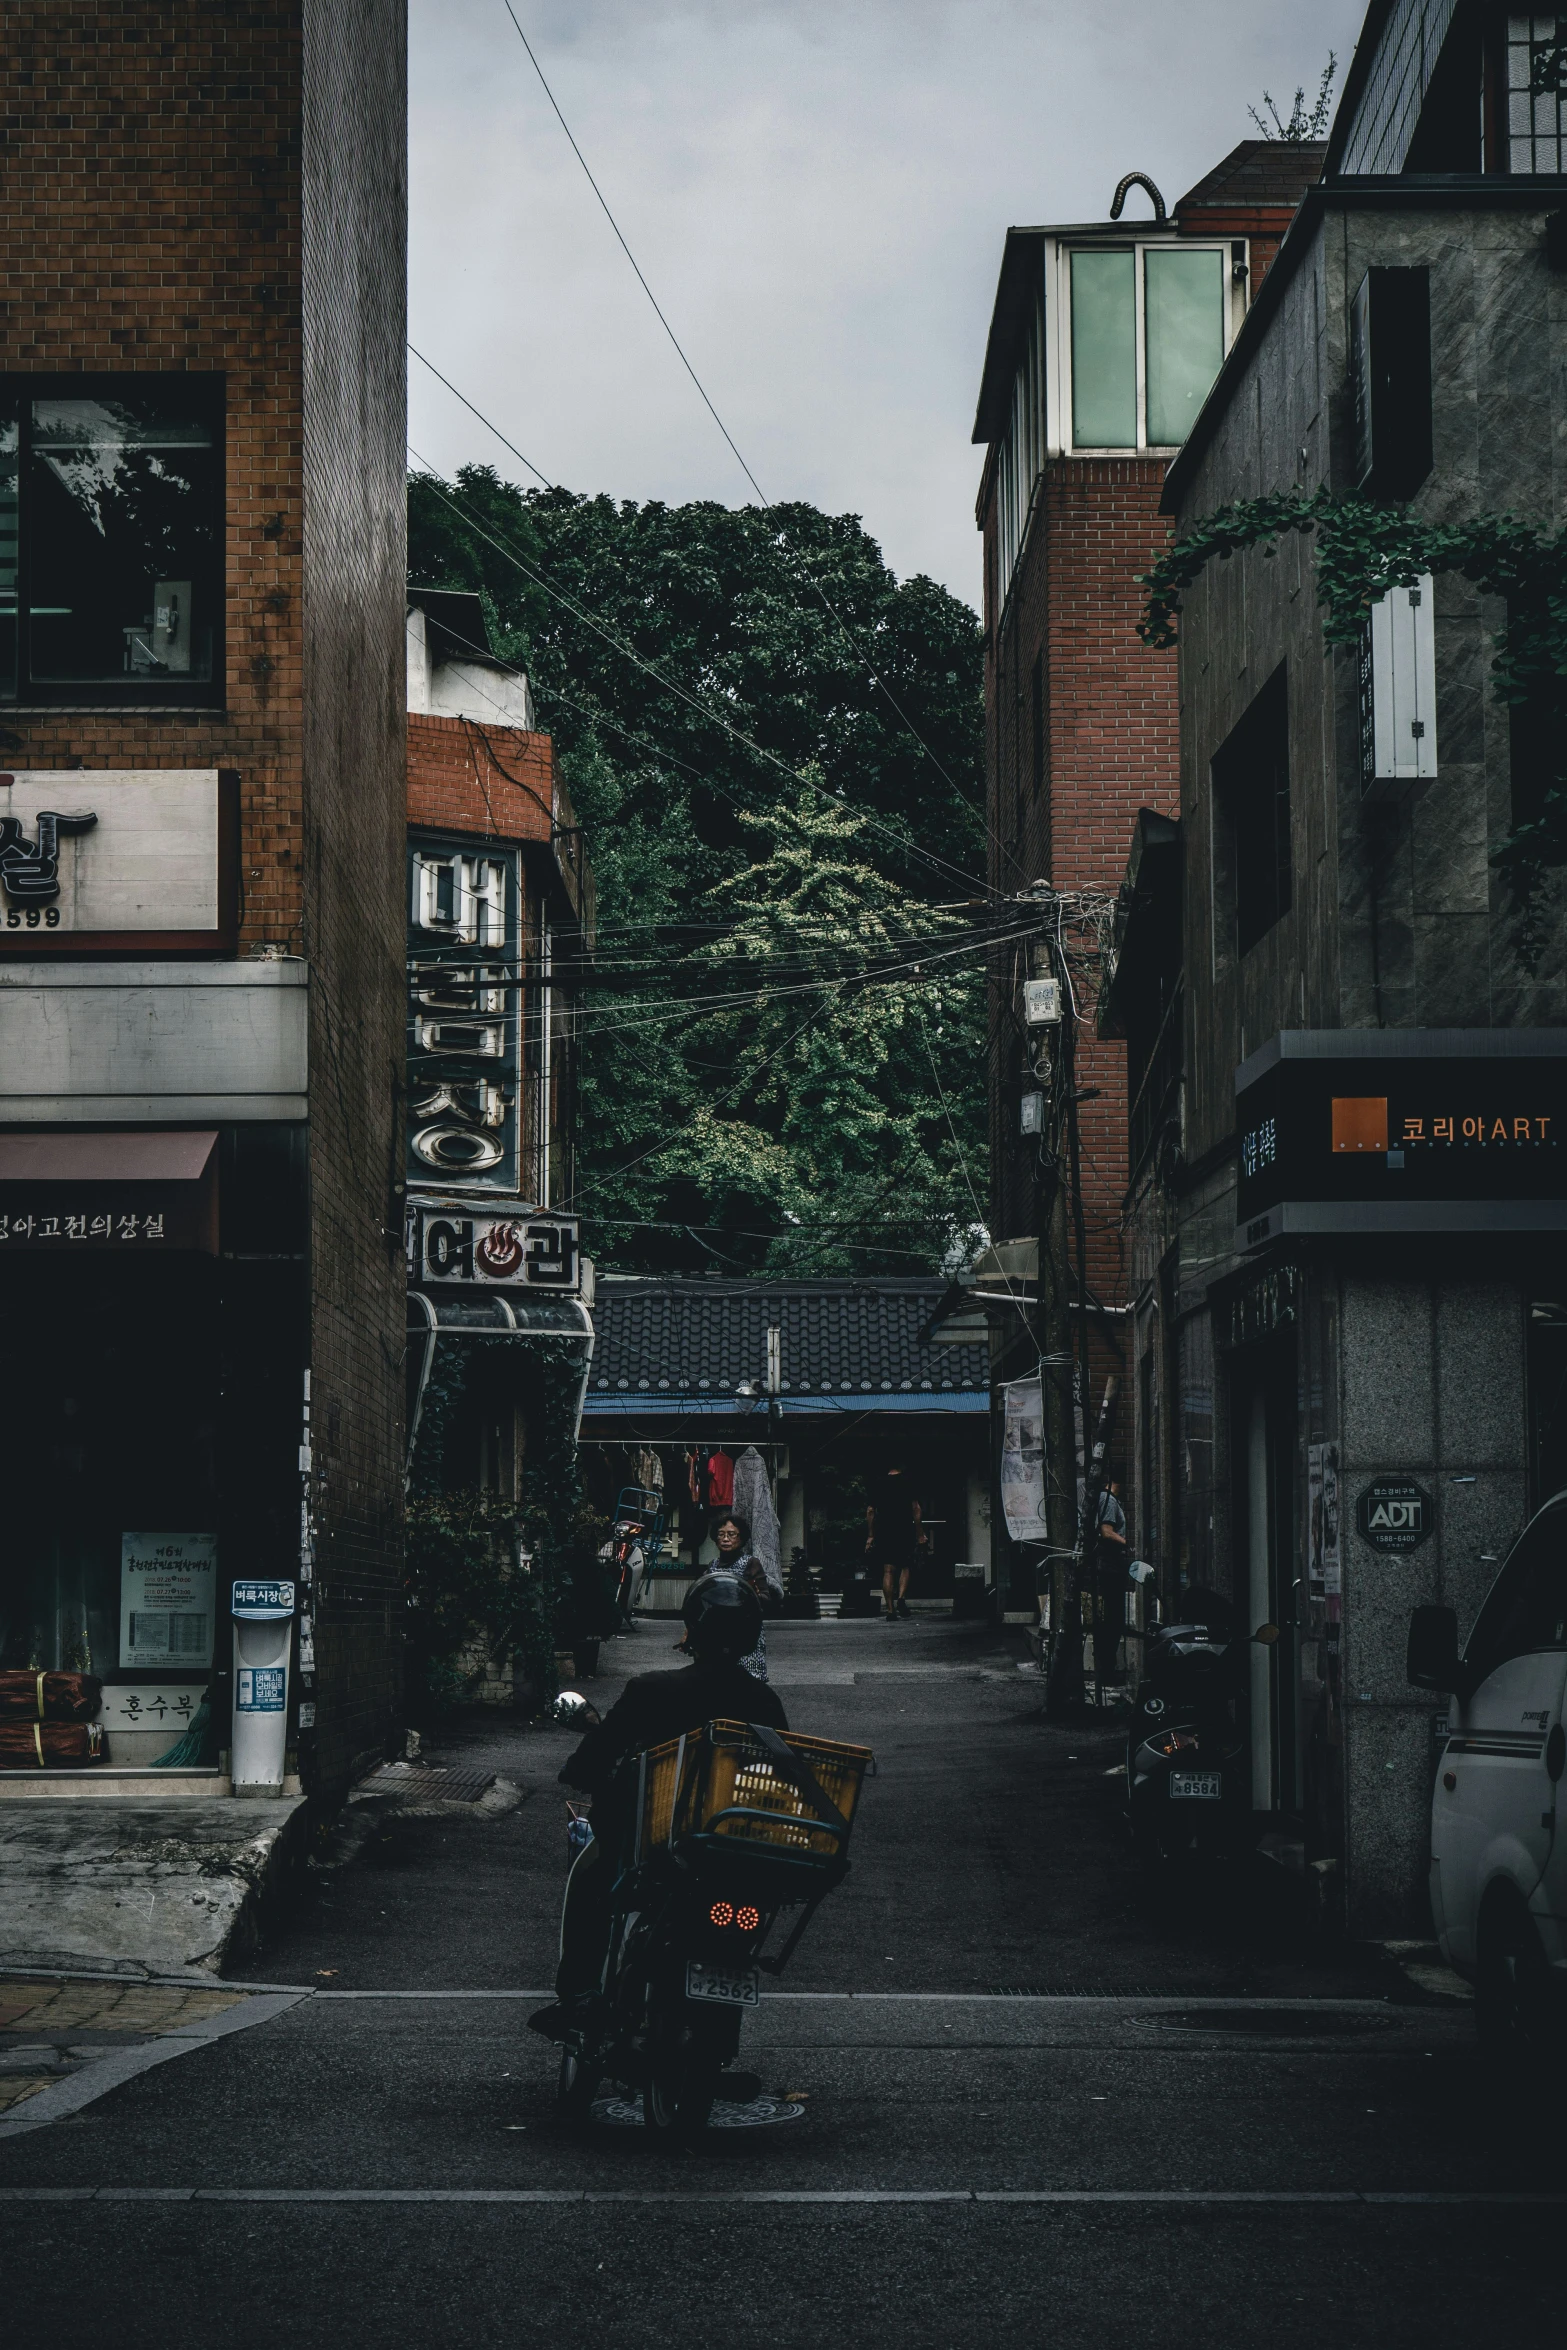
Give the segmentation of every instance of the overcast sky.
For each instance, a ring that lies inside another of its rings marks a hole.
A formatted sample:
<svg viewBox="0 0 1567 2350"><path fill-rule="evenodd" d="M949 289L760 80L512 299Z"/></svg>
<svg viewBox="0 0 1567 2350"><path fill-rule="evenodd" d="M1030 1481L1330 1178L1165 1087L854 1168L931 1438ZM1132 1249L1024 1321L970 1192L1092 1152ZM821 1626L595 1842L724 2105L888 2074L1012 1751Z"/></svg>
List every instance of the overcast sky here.
<svg viewBox="0 0 1567 2350"><path fill-rule="evenodd" d="M1314 90L1330 47L1346 64L1363 10L1360 0L1186 0L1182 6L1061 0L512 0L575 137L692 363L768 496L859 513L900 575L925 570L976 604L980 569L973 513L980 454L968 440L1002 240L1008 224L1103 218L1120 175L1141 168L1174 200L1244 136L1265 86L1285 111L1298 82ZM411 339L550 477L572 488L634 498L746 500L746 483L654 317L555 119L501 0L411 0ZM443 472L482 459L516 481L530 478L484 429L411 360L410 441Z"/></svg>

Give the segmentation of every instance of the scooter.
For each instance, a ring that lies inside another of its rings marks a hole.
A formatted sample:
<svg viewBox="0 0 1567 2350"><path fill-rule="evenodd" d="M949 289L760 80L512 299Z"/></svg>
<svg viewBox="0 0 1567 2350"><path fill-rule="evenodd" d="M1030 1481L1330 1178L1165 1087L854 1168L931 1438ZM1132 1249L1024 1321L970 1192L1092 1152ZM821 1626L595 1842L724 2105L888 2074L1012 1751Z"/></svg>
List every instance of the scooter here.
<svg viewBox="0 0 1567 2350"><path fill-rule="evenodd" d="M777 1733L766 1726L717 1722L621 1766L636 1773L636 1830L615 1886L612 1932L595 2014L562 2045L557 2108L567 2125L584 2125L605 2077L641 2091L647 2132L667 2142L691 2142L706 2126L716 2101L753 2102L762 2087L754 2075L732 2072L745 2012L759 2002L761 1973L781 1973L820 1902L847 1874L850 1825L870 1750ZM785 1919L781 1943L773 1954L766 1946Z"/></svg>
<svg viewBox="0 0 1567 2350"><path fill-rule="evenodd" d="M1235 1634L1227 1604L1186 1612L1186 1620L1161 1624L1148 1634L1143 1675L1128 1730L1126 1757L1127 1815L1134 1843L1144 1858L1167 1871L1234 1856L1251 1841L1247 1641ZM1277 1638L1276 1627L1264 1625L1256 1638Z"/></svg>

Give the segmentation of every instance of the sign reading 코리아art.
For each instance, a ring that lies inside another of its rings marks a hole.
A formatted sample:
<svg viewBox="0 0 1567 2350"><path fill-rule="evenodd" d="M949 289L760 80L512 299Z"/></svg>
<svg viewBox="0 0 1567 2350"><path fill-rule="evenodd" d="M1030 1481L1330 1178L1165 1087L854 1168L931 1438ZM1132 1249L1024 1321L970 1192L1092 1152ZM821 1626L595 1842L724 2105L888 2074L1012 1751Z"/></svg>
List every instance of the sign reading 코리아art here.
<svg viewBox="0 0 1567 2350"><path fill-rule="evenodd" d="M1432 1531L1432 1497L1415 1481L1383 1479L1374 1482L1360 1493L1356 1506L1356 1522L1359 1535L1374 1548L1385 1553L1409 1552L1424 1542Z"/></svg>

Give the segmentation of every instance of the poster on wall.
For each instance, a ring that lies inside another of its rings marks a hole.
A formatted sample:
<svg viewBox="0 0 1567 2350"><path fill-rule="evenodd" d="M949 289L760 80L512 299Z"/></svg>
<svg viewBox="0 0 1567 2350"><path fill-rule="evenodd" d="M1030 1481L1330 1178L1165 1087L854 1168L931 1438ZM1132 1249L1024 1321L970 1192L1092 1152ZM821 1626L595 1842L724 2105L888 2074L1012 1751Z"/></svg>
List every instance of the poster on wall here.
<svg viewBox="0 0 1567 2350"><path fill-rule="evenodd" d="M1046 1518L1044 1437L1041 1387L1037 1379L1008 1383L1004 1388L1004 1414L1000 1481L1003 1510L1008 1533L1014 1540L1043 1543L1049 1540Z"/></svg>
<svg viewBox="0 0 1567 2350"><path fill-rule="evenodd" d="M1338 1444L1319 1441L1307 1447L1308 1546L1308 1594L1313 1601L1337 1599L1342 1589L1338 1481Z"/></svg>
<svg viewBox="0 0 1567 2350"><path fill-rule="evenodd" d="M213 1663L218 1541L212 1532L164 1532L122 1533L120 1667L201 1672Z"/></svg>

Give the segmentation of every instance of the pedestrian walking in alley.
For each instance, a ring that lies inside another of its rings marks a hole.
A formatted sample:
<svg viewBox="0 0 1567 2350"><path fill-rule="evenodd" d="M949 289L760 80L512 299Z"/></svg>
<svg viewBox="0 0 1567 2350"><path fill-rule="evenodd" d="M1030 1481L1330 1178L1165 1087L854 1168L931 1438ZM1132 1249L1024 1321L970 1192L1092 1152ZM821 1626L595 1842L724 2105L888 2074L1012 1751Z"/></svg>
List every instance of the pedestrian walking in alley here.
<svg viewBox="0 0 1567 2350"><path fill-rule="evenodd" d="M749 1522L737 1514L729 1514L719 1520L713 1533L718 1553L711 1571L731 1574L745 1584L763 1605L775 1593L762 1560L750 1547L751 1533ZM742 1667L756 1679L765 1682L768 1678L764 1622L759 1627L756 1646L740 1659Z"/></svg>
<svg viewBox="0 0 1567 2350"><path fill-rule="evenodd" d="M1125 1512L1119 1497L1118 1480L1108 1479L1099 1502L1094 1549L1092 1615L1096 1680L1103 1686L1117 1679L1116 1662L1124 1626L1124 1597L1130 1553Z"/></svg>
<svg viewBox="0 0 1567 2350"><path fill-rule="evenodd" d="M921 1523L921 1506L906 1472L895 1466L888 1470L876 1499L867 1510L868 1535L865 1549L881 1570L886 1619L889 1623L910 1617L907 1595L912 1572L920 1551L929 1545Z"/></svg>

